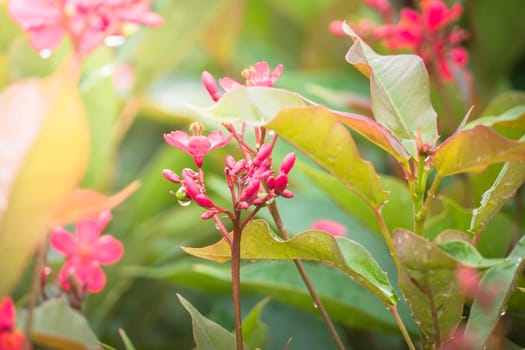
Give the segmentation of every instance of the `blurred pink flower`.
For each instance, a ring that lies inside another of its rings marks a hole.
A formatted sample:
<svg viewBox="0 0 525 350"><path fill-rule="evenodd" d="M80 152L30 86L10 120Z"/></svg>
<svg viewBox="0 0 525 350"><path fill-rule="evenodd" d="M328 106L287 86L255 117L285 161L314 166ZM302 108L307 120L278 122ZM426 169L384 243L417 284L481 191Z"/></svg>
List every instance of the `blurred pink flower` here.
<svg viewBox="0 0 525 350"><path fill-rule="evenodd" d="M50 242L53 249L66 257L66 261L59 274L59 280L63 289L68 290L71 288L70 283L70 278L75 278L78 283L89 292L95 293L100 291L104 288L106 281L106 277L100 266L114 264L122 257L124 249L120 241L109 235L101 236L101 232L105 229L111 218L110 211L104 211L97 220L89 218L81 221L76 225L76 236L62 228L55 228L52 233Z"/></svg>
<svg viewBox="0 0 525 350"><path fill-rule="evenodd" d="M57 48L65 35L69 36L77 53L84 55L91 51L101 44L107 35L122 34L124 24L128 23L141 24L151 26L156 26L162 24L162 18L158 15L149 11L149 1L136 0L12 0L9 3L9 11L11 15L20 26L29 33L32 47L36 50L53 49Z"/></svg>
<svg viewBox="0 0 525 350"><path fill-rule="evenodd" d="M313 223L311 228L317 230L324 231L330 234L335 237L344 236L347 234L347 230L345 226L337 222L330 220L318 220Z"/></svg>
<svg viewBox="0 0 525 350"><path fill-rule="evenodd" d="M229 77L224 77L219 80L219 84L223 89L226 92L235 88L243 86L249 87L254 86L259 86L272 87L273 85L278 79L282 73L283 69L282 63L277 65L273 72L270 73L270 68L268 63L264 61L256 63L252 66L243 70L240 74L246 79L245 84L242 84ZM222 97L222 93L219 92L216 80L208 71L203 71L201 79L204 86L214 101L218 101Z"/></svg>
<svg viewBox="0 0 525 350"><path fill-rule="evenodd" d="M231 141L233 135L229 134L225 137L221 131L213 131L207 136L202 136L202 132L204 131L204 126L197 122L191 124L190 129L192 132L192 136L190 136L184 132L178 130L164 135L165 141L170 145L177 148L182 151L187 153L193 157L195 163L199 168L202 167L203 161L203 157L209 152L217 148L222 147Z"/></svg>
<svg viewBox="0 0 525 350"><path fill-rule="evenodd" d="M13 302L11 298L5 297L0 302L0 350L22 350L24 342L24 337L23 333L15 328L16 320L16 310Z"/></svg>

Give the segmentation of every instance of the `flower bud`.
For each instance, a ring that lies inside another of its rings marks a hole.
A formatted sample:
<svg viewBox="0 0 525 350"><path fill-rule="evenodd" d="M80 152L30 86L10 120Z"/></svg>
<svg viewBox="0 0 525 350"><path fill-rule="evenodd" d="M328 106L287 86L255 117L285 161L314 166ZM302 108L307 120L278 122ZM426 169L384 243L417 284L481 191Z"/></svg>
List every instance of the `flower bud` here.
<svg viewBox="0 0 525 350"><path fill-rule="evenodd" d="M269 176L266 181L266 183L269 189L273 189L275 186L275 177L273 176Z"/></svg>
<svg viewBox="0 0 525 350"><path fill-rule="evenodd" d="M253 198L258 193L260 185L260 181L256 179L253 180L249 182L249 183L244 190L242 194L240 199L243 201L249 200Z"/></svg>
<svg viewBox="0 0 525 350"><path fill-rule="evenodd" d="M250 204L245 201L241 201L240 203L239 201L239 208L244 210L249 208Z"/></svg>
<svg viewBox="0 0 525 350"><path fill-rule="evenodd" d="M167 180L172 182L175 183L180 183L180 179L177 174L175 174L172 170L166 169L165 168L162 172L162 174Z"/></svg>
<svg viewBox="0 0 525 350"><path fill-rule="evenodd" d="M225 161L226 159L226 164L229 169L234 169L234 168L236 164L235 160L231 155L227 155Z"/></svg>
<svg viewBox="0 0 525 350"><path fill-rule="evenodd" d="M290 170L291 170L295 162L296 158L296 156L294 152L292 152L287 155L284 158L280 168L280 171L286 174L288 174Z"/></svg>
<svg viewBox="0 0 525 350"><path fill-rule="evenodd" d="M285 190L288 184L288 177L286 174L282 173L281 173L276 177L274 186L276 194L281 194L281 192Z"/></svg>
<svg viewBox="0 0 525 350"><path fill-rule="evenodd" d="M186 190L187 195L194 200L196 196L202 192L201 189L193 179L192 177L188 176L184 176L183 179L182 183Z"/></svg>
<svg viewBox="0 0 525 350"><path fill-rule="evenodd" d="M195 195L194 201L200 206L206 208L210 208L215 206L212 200L206 195L202 193Z"/></svg>
<svg viewBox="0 0 525 350"><path fill-rule="evenodd" d="M213 217L216 213L214 210L209 210L205 212L201 215L201 219L206 220L207 220Z"/></svg>
<svg viewBox="0 0 525 350"><path fill-rule="evenodd" d="M294 195L291 191L287 190L285 190L281 192L280 195L281 196L285 198L288 198L289 199L294 197Z"/></svg>
<svg viewBox="0 0 525 350"><path fill-rule="evenodd" d="M244 159L242 159L237 162L232 171L234 175L236 175L240 173L243 169L245 169L246 164L246 160Z"/></svg>
<svg viewBox="0 0 525 350"><path fill-rule="evenodd" d="M204 70L201 76L201 80L203 84L210 96L214 101L218 101L220 99L221 95L218 91L218 87L215 78L209 72L205 71Z"/></svg>
<svg viewBox="0 0 525 350"><path fill-rule="evenodd" d="M253 160L253 164L258 165L260 164L269 157L274 147L270 144L263 144L260 148L257 154Z"/></svg>

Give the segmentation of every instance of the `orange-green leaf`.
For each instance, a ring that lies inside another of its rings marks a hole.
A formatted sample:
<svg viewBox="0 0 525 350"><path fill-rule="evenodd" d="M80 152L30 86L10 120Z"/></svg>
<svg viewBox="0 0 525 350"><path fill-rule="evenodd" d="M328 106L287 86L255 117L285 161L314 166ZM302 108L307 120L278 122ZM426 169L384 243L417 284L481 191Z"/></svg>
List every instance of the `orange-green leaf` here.
<svg viewBox="0 0 525 350"><path fill-rule="evenodd" d="M278 134L318 163L345 185L355 192L373 207L380 207L385 201L388 195L382 188L377 174L372 164L362 159L355 143L349 131L340 123L337 115L322 106L284 108L266 126L271 129L275 130Z"/></svg>
<svg viewBox="0 0 525 350"><path fill-rule="evenodd" d="M438 173L442 177L464 172L479 172L484 170L488 165L510 161L514 161L525 160L525 141L518 142L504 137L498 134L486 126L478 125L471 129L465 130L453 135L440 145L435 153L433 161Z"/></svg>
<svg viewBox="0 0 525 350"><path fill-rule="evenodd" d="M345 25L345 31L354 41L346 56L346 60L362 73L370 79L370 87L372 107L376 120L385 125L401 140L415 140L419 129L420 130L423 141L429 143L437 138L437 115L432 106L430 99L430 88L428 75L423 62L421 58L415 55L380 55L373 51L349 26Z"/></svg>
<svg viewBox="0 0 525 350"><path fill-rule="evenodd" d="M405 297L420 328L422 336L423 348L428 349L448 341L450 336L462 319L463 299L455 279L456 261L431 242L404 229L396 229L392 238L401 264L399 281L399 285Z"/></svg>
<svg viewBox="0 0 525 350"><path fill-rule="evenodd" d="M139 181L134 181L119 192L111 196L107 196L92 190L86 189L74 189L57 210L53 213L52 224L54 226L63 226L68 224L75 223L84 218L96 216L104 210L108 210L120 204L132 194L139 186Z"/></svg>
<svg viewBox="0 0 525 350"><path fill-rule="evenodd" d="M290 260L294 259L318 261L326 265L338 268L370 291L387 305L392 306L397 303L395 293L385 273L366 249L358 243L343 237L335 238L327 233L315 230L308 230L288 240L284 241L274 236L271 232L267 223L261 220L256 220L249 223L242 232L241 243L241 258L249 260ZM223 239L214 244L203 248L194 248L182 247L187 253L202 258L219 262L229 261L231 257L230 244Z"/></svg>
<svg viewBox="0 0 525 350"><path fill-rule="evenodd" d="M84 109L78 93L77 82L78 75L76 69L67 63L51 77L41 80L32 80L16 83L4 92L0 100L0 131L7 126L9 133L5 139L2 135L0 150L11 150L0 156L2 167L10 177L8 183L0 185L0 197L7 205L0 218L0 265L3 269L0 285L0 296L8 293L15 284L37 244L44 236L48 230L52 214L68 194L77 186L85 171L89 150L89 130ZM4 161L7 155L8 161Z"/></svg>

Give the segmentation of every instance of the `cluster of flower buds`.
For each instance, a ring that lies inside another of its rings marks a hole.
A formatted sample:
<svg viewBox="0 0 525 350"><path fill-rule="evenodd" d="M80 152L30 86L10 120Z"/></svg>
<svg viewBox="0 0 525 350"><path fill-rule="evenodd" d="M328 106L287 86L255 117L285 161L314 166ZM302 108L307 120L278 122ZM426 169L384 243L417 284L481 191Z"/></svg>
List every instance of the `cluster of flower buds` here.
<svg viewBox="0 0 525 350"><path fill-rule="evenodd" d="M76 51L79 55L84 55L91 51L101 44L108 36L125 34L126 24L141 24L151 26L157 26L162 24L162 18L149 10L149 0L100 0L88 1L66 0L10 0L9 5L9 12L25 31L29 32L31 44L34 49L39 51L57 49L64 36L68 36L71 40Z"/></svg>
<svg viewBox="0 0 525 350"><path fill-rule="evenodd" d="M270 73L269 63L262 61L256 63L252 66L242 71L241 75L246 79L245 84L242 84L228 77L219 78L219 84L224 90L226 92L235 88L243 86L249 87L254 86L272 87L273 85L278 79L282 73L283 67L281 64L277 65L273 72ZM224 94L219 92L216 80L208 71L203 71L201 79L204 86L213 100L218 101Z"/></svg>

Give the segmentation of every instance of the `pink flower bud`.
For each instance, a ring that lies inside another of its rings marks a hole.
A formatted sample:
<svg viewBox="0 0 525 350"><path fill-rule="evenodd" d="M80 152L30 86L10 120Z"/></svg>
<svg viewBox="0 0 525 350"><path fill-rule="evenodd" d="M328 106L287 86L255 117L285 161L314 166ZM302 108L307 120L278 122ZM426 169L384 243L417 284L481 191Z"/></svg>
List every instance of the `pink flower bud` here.
<svg viewBox="0 0 525 350"><path fill-rule="evenodd" d="M258 165L268 158L271 153L274 147L270 144L263 144L260 148L257 154L253 160L253 164Z"/></svg>
<svg viewBox="0 0 525 350"><path fill-rule="evenodd" d="M250 204L245 201L241 201L240 203L239 201L239 208L245 210L249 208Z"/></svg>
<svg viewBox="0 0 525 350"><path fill-rule="evenodd" d="M269 176L266 181L266 183L269 189L273 189L275 186L275 177L273 176Z"/></svg>
<svg viewBox="0 0 525 350"><path fill-rule="evenodd" d="M242 159L238 161L233 169L233 174L236 175L240 173L241 171L245 169L246 165L246 160L244 159Z"/></svg>
<svg viewBox="0 0 525 350"><path fill-rule="evenodd" d="M289 199L294 197L294 195L291 191L287 190L285 190L281 192L280 195L281 196L285 198Z"/></svg>
<svg viewBox="0 0 525 350"><path fill-rule="evenodd" d="M166 169L165 168L162 172L162 174L167 180L172 182L175 183L180 183L180 179L177 174L175 174L172 170Z"/></svg>
<svg viewBox="0 0 525 350"><path fill-rule="evenodd" d="M182 183L185 189L187 194L190 198L195 199L196 196L202 192L201 189L193 179L192 177L188 176L184 176L183 179Z"/></svg>
<svg viewBox="0 0 525 350"><path fill-rule="evenodd" d="M288 174L294 165L296 158L296 156L294 152L290 152L292 153L287 154L283 160L282 165L281 163L280 171L286 174Z"/></svg>
<svg viewBox="0 0 525 350"><path fill-rule="evenodd" d="M234 169L234 168L236 164L235 160L231 155L227 155L225 161L226 159L226 164L229 169Z"/></svg>
<svg viewBox="0 0 525 350"><path fill-rule="evenodd" d="M195 195L194 201L200 206L206 208L210 208L215 206L212 200L206 195L202 193Z"/></svg>
<svg viewBox="0 0 525 350"><path fill-rule="evenodd" d="M205 212L201 215L201 219L206 220L210 219L211 218L216 214L216 212L212 210L209 210Z"/></svg>
<svg viewBox="0 0 525 350"><path fill-rule="evenodd" d="M286 174L282 173L281 173L276 177L275 182L275 191L277 194L281 194L281 192L285 190L288 184L288 177Z"/></svg>
<svg viewBox="0 0 525 350"><path fill-rule="evenodd" d="M240 199L243 201L247 201L251 200L254 196L256 196L259 190L260 185L260 181L255 179L255 180L250 181L250 182L246 187L242 194Z"/></svg>
<svg viewBox="0 0 525 350"><path fill-rule="evenodd" d="M329 31L333 34L339 36L345 36L346 34L343 29L342 24L343 26L343 21L339 20L334 20L336 21L332 21L329 25Z"/></svg>
<svg viewBox="0 0 525 350"><path fill-rule="evenodd" d="M218 101L220 99L221 95L218 91L218 87L215 79L209 72L205 71L204 70L201 76L201 80L203 84L210 96L214 101Z"/></svg>

